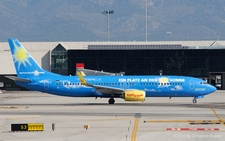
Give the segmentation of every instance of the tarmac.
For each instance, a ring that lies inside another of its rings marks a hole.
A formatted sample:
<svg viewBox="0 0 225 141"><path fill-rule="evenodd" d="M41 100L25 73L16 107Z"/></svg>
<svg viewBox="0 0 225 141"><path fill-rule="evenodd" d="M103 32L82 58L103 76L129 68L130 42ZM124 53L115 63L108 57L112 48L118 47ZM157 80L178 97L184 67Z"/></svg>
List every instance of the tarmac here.
<svg viewBox="0 0 225 141"><path fill-rule="evenodd" d="M199 99L196 104L192 104L192 98L148 98L143 102L127 102L122 99L115 99L115 105L108 105L108 99L83 98L67 97L62 97L38 92L26 91L4 91L0 95L0 141L148 141L152 140L157 141L218 141L224 141L225 135L225 91L219 90L212 94L208 95L203 99ZM11 132L11 124L24 124L41 123L44 125L44 131L23 131Z"/></svg>

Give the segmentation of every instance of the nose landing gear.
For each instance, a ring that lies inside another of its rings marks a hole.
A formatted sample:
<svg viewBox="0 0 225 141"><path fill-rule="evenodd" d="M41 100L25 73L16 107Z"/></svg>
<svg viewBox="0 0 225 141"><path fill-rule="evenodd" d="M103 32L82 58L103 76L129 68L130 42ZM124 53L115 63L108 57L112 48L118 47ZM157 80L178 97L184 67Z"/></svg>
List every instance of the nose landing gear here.
<svg viewBox="0 0 225 141"><path fill-rule="evenodd" d="M194 97L193 102L195 105L197 102L197 101Z"/></svg>

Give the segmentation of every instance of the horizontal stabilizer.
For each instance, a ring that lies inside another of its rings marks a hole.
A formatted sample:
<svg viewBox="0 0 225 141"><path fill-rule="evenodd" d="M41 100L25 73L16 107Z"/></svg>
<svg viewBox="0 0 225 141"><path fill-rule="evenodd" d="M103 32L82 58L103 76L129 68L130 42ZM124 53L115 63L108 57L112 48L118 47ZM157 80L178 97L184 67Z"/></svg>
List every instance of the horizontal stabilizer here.
<svg viewBox="0 0 225 141"><path fill-rule="evenodd" d="M4 76L12 80L22 82L30 82L32 81L24 78L21 78L14 76Z"/></svg>

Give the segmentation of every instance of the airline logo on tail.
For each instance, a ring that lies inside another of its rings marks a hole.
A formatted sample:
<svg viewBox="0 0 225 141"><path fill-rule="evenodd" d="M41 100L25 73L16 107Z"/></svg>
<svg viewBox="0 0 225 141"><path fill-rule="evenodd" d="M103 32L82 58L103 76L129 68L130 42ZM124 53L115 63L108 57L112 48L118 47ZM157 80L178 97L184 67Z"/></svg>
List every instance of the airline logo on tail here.
<svg viewBox="0 0 225 141"><path fill-rule="evenodd" d="M32 66L30 62L29 61L30 56L22 46L17 40L13 40L14 48L15 46L13 54L13 58L16 64L17 62L18 64L18 69L17 67L18 71L20 69L20 65L23 64L26 68L26 63L27 63L31 66Z"/></svg>
<svg viewBox="0 0 225 141"><path fill-rule="evenodd" d="M26 50L20 43L17 39L10 39L8 40L10 47L10 51L11 49L12 56L17 74L20 77L26 77L39 76L40 74L44 74L45 72L36 62Z"/></svg>

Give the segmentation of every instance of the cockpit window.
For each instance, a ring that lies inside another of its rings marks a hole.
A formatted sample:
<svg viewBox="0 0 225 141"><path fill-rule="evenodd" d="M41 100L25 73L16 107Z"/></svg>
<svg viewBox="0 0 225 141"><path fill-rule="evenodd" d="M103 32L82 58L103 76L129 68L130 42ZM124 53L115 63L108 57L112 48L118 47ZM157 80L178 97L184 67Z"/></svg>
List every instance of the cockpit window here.
<svg viewBox="0 0 225 141"><path fill-rule="evenodd" d="M205 85L203 84L207 84L207 82L200 82L200 84Z"/></svg>

